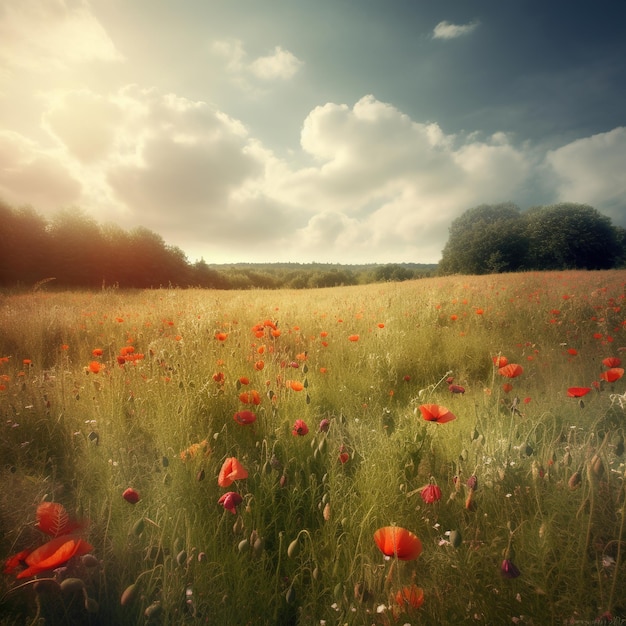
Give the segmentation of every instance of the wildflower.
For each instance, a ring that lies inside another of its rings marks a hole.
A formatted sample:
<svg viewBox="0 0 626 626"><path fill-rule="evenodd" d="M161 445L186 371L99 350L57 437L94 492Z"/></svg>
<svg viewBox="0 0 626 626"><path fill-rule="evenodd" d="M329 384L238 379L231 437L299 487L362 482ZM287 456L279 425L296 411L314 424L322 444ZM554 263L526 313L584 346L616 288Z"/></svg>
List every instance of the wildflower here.
<svg viewBox="0 0 626 626"><path fill-rule="evenodd" d="M298 392L303 390L304 389L304 385L303 383L299 381L290 380L288 381L287 382L287 386L291 388L294 391Z"/></svg>
<svg viewBox="0 0 626 626"><path fill-rule="evenodd" d="M225 375L224 373L220 371L221 372L217 372L212 375L212 379L218 384L223 384L225 380Z"/></svg>
<svg viewBox="0 0 626 626"><path fill-rule="evenodd" d="M358 342L359 338L359 335L357 334L353 334L349 336L348 335L348 340L352 342Z"/></svg>
<svg viewBox="0 0 626 626"><path fill-rule="evenodd" d="M610 368L616 368L620 366L621 364L621 360L617 357L608 357L602 360L602 362L605 367Z"/></svg>
<svg viewBox="0 0 626 626"><path fill-rule="evenodd" d="M128 502L132 504L136 504L140 499L139 493L134 489L129 487L123 492L122 497Z"/></svg>
<svg viewBox="0 0 626 626"><path fill-rule="evenodd" d="M100 363L96 361L91 361L88 366L88 370L94 374L98 374L104 366Z"/></svg>
<svg viewBox="0 0 626 626"><path fill-rule="evenodd" d="M422 499L425 503L430 504L438 501L441 499L442 495L441 489L434 483L431 483L426 486L420 491L420 495Z"/></svg>
<svg viewBox="0 0 626 626"><path fill-rule="evenodd" d="M208 445L208 441L206 439L200 442L192 444L187 448L180 452L180 457L182 461L186 461L194 458L198 455L200 451L204 451L204 456L208 456L210 454L210 450Z"/></svg>
<svg viewBox="0 0 626 626"><path fill-rule="evenodd" d="M238 493L234 492L227 492L219 498L218 503L233 514L237 513L236 507L244 500Z"/></svg>
<svg viewBox="0 0 626 626"><path fill-rule="evenodd" d="M227 333L223 332L217 332L215 335L215 339L216 339L221 342L223 342L227 339L228 335Z"/></svg>
<svg viewBox="0 0 626 626"><path fill-rule="evenodd" d="M499 368L497 372L501 375L508 378L514 378L520 376L523 372L523 368L517 364L511 363Z"/></svg>
<svg viewBox="0 0 626 626"><path fill-rule="evenodd" d="M256 421L257 417L255 413L251 411L246 410L240 411L235 413L233 417L236 422L242 425L246 425L251 424Z"/></svg>
<svg viewBox="0 0 626 626"><path fill-rule="evenodd" d="M228 487L236 480L240 480L248 478L248 472L235 457L229 457L224 462L218 476L218 485L221 487Z"/></svg>
<svg viewBox="0 0 626 626"><path fill-rule="evenodd" d="M508 359L506 357L502 356L493 356L492 359L495 367L500 368L504 367L509 364L508 363Z"/></svg>
<svg viewBox="0 0 626 626"><path fill-rule="evenodd" d="M37 508L36 514L37 520L36 528L45 533L53 537L69 534L80 528L82 524L74 520L71 520L64 506L59 503L53 502L42 502Z"/></svg>
<svg viewBox="0 0 626 626"><path fill-rule="evenodd" d="M328 432L331 424L330 420L326 418L324 418L320 421L319 428L320 432Z"/></svg>
<svg viewBox="0 0 626 626"><path fill-rule="evenodd" d="M569 348L568 350L567 348L567 353L572 356L576 356L578 355L578 351L577 350L573 348Z"/></svg>
<svg viewBox="0 0 626 626"><path fill-rule="evenodd" d="M378 548L386 556L394 556L400 560L413 560L418 558L422 551L422 544L419 538L413 533L402 527L390 526L378 528L374 534L374 540Z"/></svg>
<svg viewBox="0 0 626 626"><path fill-rule="evenodd" d="M76 535L62 535L51 540L28 554L25 559L26 564L28 567L17 575L18 580L39 574L43 572L53 570L63 565L70 559L75 556L82 556L92 551L93 547L88 543Z"/></svg>
<svg viewBox="0 0 626 626"><path fill-rule="evenodd" d="M242 392L239 396L240 401L245 404L250 404L259 405L261 402L261 398L259 392L255 390L248 391Z"/></svg>
<svg viewBox="0 0 626 626"><path fill-rule="evenodd" d="M263 360L259 360L255 362L254 367L255 370L260 371L264 369L264 362Z"/></svg>
<svg viewBox="0 0 626 626"><path fill-rule="evenodd" d="M609 369L605 371L600 374L600 378L607 382L612 383L620 379L624 374L624 368L615 367Z"/></svg>
<svg viewBox="0 0 626 626"><path fill-rule="evenodd" d="M579 398L584 396L591 391L591 388L583 387L570 387L567 391L568 397Z"/></svg>
<svg viewBox="0 0 626 626"><path fill-rule="evenodd" d="M292 430L292 435L297 436L305 436L309 431L307 424L303 420L299 419L295 421Z"/></svg>
<svg viewBox="0 0 626 626"><path fill-rule="evenodd" d="M464 394L465 392L465 388L459 385L453 384L449 384L448 388L451 393L456 394Z"/></svg>
<svg viewBox="0 0 626 626"><path fill-rule="evenodd" d="M92 350L92 354L94 357L98 357L103 355L103 349L99 348L96 348Z"/></svg>
<svg viewBox="0 0 626 626"><path fill-rule="evenodd" d="M413 608L420 608L424 601L424 592L422 588L418 587L414 584L409 585L411 586L405 586L395 594L395 602L402 607L409 606Z"/></svg>
<svg viewBox="0 0 626 626"><path fill-rule="evenodd" d="M423 417L426 421L431 421L439 423L445 423L456 419L456 416L449 411L446 407L435 404L426 404L419 407Z"/></svg>
<svg viewBox="0 0 626 626"><path fill-rule="evenodd" d="M501 573L504 578L513 579L519 577L521 573L515 564L509 559L503 559L501 566Z"/></svg>
<svg viewBox="0 0 626 626"><path fill-rule="evenodd" d="M504 383L502 386L502 388L505 393L509 393L513 389L513 385L509 383Z"/></svg>

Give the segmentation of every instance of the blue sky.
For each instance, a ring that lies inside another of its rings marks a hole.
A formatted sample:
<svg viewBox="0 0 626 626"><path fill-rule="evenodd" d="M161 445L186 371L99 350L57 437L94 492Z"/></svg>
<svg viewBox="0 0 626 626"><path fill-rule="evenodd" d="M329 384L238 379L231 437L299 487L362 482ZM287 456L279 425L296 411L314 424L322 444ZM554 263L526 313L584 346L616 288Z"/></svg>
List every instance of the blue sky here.
<svg viewBox="0 0 626 626"><path fill-rule="evenodd" d="M208 262L438 262L453 219L481 203L514 202L521 208L564 201L587 203L626 227L626 4L616 0L573 4L565 1L373 0L265 0L0 0L0 198L14 205L30 205L48 217L61 207L80 207L100 223L113 222L128 230L140 224L161 234L167 243L181 247L192 261L202 257Z"/></svg>

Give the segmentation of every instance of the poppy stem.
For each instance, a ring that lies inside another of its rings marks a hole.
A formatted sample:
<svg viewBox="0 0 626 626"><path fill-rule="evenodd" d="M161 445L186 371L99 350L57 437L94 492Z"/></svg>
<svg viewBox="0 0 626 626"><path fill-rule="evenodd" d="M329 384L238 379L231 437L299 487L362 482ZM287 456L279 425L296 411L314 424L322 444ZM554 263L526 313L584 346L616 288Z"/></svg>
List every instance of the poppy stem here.
<svg viewBox="0 0 626 626"><path fill-rule="evenodd" d="M615 562L615 567L607 606L608 610L612 612L617 580L620 569L622 546L622 539L624 532L626 513L626 484L623 480L624 495L621 512L621 519L619 535L617 541L617 550Z"/></svg>

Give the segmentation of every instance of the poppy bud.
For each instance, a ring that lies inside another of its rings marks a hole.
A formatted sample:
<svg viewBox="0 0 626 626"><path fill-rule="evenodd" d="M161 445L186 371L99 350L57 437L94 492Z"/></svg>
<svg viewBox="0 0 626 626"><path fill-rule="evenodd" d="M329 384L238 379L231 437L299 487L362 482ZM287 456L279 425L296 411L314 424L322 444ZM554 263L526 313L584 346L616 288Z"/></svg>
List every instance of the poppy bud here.
<svg viewBox="0 0 626 626"><path fill-rule="evenodd" d="M140 498L139 493L134 489L129 487L123 492L122 497L128 502L132 504L136 504Z"/></svg>
<svg viewBox="0 0 626 626"><path fill-rule="evenodd" d="M510 579L516 578L520 576L521 572L513 562L509 559L504 559L501 565L501 573L503 577Z"/></svg>

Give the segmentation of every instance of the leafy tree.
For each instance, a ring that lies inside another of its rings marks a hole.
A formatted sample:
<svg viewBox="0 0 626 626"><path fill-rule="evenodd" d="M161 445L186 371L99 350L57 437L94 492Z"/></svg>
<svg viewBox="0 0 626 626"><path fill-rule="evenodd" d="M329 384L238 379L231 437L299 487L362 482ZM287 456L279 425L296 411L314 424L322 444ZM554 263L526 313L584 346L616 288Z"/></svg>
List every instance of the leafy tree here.
<svg viewBox="0 0 626 626"><path fill-rule="evenodd" d="M518 207L511 203L493 205L481 205L468 210L452 222L449 231L449 238L443 250L439 270L443 274L480 274L515 271L525 267L527 256L527 243L524 226L524 222Z"/></svg>
<svg viewBox="0 0 626 626"><path fill-rule="evenodd" d="M606 269L614 267L621 256L623 248L618 231L613 226L610 219L588 205L571 203L563 203L553 205L530 208L525 216L527 237L529 244L529 259L533 268L551 270L578 269Z"/></svg>

